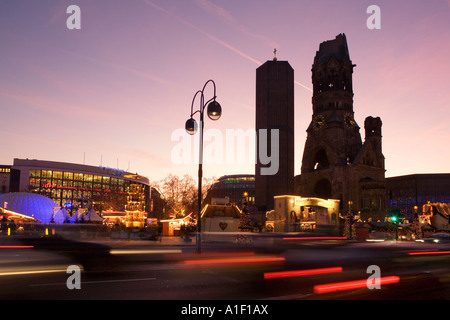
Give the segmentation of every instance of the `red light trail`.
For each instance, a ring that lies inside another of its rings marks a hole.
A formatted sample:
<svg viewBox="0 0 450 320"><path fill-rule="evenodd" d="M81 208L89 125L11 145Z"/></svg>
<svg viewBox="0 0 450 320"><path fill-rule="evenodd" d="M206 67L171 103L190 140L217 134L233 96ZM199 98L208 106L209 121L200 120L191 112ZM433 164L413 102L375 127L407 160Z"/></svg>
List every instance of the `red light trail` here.
<svg viewBox="0 0 450 320"><path fill-rule="evenodd" d="M0 249L12 249L17 248L21 249L26 248L34 248L34 246L24 246L16 245L18 246L10 245L6 245L4 246L0 246Z"/></svg>
<svg viewBox="0 0 450 320"><path fill-rule="evenodd" d="M442 254L450 254L450 251L415 251L413 252L408 252L408 255L425 255Z"/></svg>
<svg viewBox="0 0 450 320"><path fill-rule="evenodd" d="M344 282L332 283L314 286L314 292L320 294L332 292L349 290L367 287L367 279L363 279L365 280L360 280ZM397 283L401 280L398 276L389 276L387 277L382 277L378 279L380 285L383 285Z"/></svg>
<svg viewBox="0 0 450 320"><path fill-rule="evenodd" d="M342 267L331 267L327 268L323 268L311 269L302 270L284 271L276 272L264 273L264 279L284 278L289 277L294 277L305 276L322 274L333 273L342 272Z"/></svg>
<svg viewBox="0 0 450 320"><path fill-rule="evenodd" d="M283 240L347 240L347 238L345 237L329 237L323 236L321 237L284 237Z"/></svg>

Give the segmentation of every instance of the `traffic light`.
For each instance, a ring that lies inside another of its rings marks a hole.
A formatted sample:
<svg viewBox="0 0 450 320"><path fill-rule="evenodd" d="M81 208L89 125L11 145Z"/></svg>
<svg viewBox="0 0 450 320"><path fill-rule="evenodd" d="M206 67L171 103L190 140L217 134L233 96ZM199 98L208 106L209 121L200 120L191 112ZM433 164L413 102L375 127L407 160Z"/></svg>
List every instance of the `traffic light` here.
<svg viewBox="0 0 450 320"><path fill-rule="evenodd" d="M400 210L392 210L390 214L391 222L393 222L395 225L395 239L397 242L398 238L398 227L399 221L401 217L401 213Z"/></svg>
<svg viewBox="0 0 450 320"><path fill-rule="evenodd" d="M400 211L398 210L392 210L390 214L391 221L395 223L398 223L400 219L401 215Z"/></svg>

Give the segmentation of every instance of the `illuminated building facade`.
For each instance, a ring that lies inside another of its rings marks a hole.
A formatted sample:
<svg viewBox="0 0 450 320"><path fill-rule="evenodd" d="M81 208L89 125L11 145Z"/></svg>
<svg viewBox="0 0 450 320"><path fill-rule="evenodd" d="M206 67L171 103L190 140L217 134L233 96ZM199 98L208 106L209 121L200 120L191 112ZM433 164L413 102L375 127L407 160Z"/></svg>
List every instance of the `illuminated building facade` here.
<svg viewBox="0 0 450 320"><path fill-rule="evenodd" d="M247 200L250 205L253 205L255 202L255 176L248 174L241 175L228 175L220 177L217 182L212 185L208 192L205 202L209 204L213 204L213 199L220 199L228 198L230 203L235 203L238 207L242 207L242 201L244 197L244 193L247 193Z"/></svg>
<svg viewBox="0 0 450 320"><path fill-rule="evenodd" d="M313 230L320 230L321 226L327 226L327 230L331 232L330 226L334 226L336 231L339 223L339 200L332 199L310 198L291 195L274 196L275 209L267 213L266 229L277 232L295 232Z"/></svg>
<svg viewBox="0 0 450 320"><path fill-rule="evenodd" d="M90 202L98 210L111 209L105 206L115 205L117 210L126 206L131 184L140 193L137 197L144 199L144 203L139 205L140 209L150 210L150 184L148 178L117 169L98 166L94 166L60 162L23 159L14 159L14 163L10 168L9 190L6 192L30 192L43 195L53 200L61 207L72 208L83 207Z"/></svg>
<svg viewBox="0 0 450 320"><path fill-rule="evenodd" d="M386 178L387 205L389 210L398 210L402 211L406 219L411 220L413 219L415 213L421 214L423 209L423 205L429 203L450 203L450 173L436 173L434 174L415 174L400 176Z"/></svg>
<svg viewBox="0 0 450 320"><path fill-rule="evenodd" d="M2 165L1 167L0 165L0 194L8 192L9 188L10 178L11 166L6 166Z"/></svg>

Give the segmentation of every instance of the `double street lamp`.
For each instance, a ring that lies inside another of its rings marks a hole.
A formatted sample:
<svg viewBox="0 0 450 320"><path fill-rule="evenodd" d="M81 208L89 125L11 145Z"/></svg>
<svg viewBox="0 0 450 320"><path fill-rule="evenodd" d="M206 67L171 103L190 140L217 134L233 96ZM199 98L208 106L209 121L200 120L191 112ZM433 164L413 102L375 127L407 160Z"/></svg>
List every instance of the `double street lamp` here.
<svg viewBox="0 0 450 320"><path fill-rule="evenodd" d="M204 85L202 90L196 92L192 101L191 108L190 118L186 121L185 126L186 131L191 135L194 135L200 126L199 143L199 157L198 180L198 205L197 224L196 247L196 252L201 254L201 214L202 192L202 184L203 168L202 164L203 160L203 140L204 118L204 111L206 107L208 117L212 120L215 121L221 117L222 111L220 104L216 100L216 86L214 80L208 80ZM212 98L205 102L204 91L210 82L214 88L214 94ZM200 95L200 105L198 110L194 111L194 103L198 95ZM199 126L193 117L196 113L200 113L200 121Z"/></svg>

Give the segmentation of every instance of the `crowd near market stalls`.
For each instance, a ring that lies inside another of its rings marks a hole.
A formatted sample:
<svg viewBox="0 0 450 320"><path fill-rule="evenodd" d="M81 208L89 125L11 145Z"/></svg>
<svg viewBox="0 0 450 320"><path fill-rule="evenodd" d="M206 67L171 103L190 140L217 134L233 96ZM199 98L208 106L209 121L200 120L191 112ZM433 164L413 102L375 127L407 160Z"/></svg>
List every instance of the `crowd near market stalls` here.
<svg viewBox="0 0 450 320"><path fill-rule="evenodd" d="M9 235L14 234L18 231L22 231L24 223L31 223L38 222L38 220L30 216L29 216L3 208L0 208L0 233Z"/></svg>

